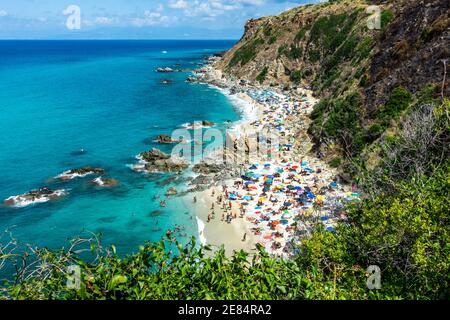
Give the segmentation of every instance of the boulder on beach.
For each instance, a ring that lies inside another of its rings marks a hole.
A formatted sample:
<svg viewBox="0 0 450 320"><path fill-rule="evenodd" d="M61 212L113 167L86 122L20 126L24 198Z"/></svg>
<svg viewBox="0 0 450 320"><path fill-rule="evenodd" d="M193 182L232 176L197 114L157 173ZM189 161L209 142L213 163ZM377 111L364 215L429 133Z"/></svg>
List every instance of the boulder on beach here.
<svg viewBox="0 0 450 320"><path fill-rule="evenodd" d="M201 174L213 174L221 172L226 169L226 165L222 164L209 164L205 162L201 162L201 163L196 164L192 169L193 172Z"/></svg>
<svg viewBox="0 0 450 320"><path fill-rule="evenodd" d="M103 175L105 174L105 170L101 168L88 167L84 167L82 168L72 169L64 172L56 177L57 178L64 181L70 180L79 177L84 177L90 175Z"/></svg>
<svg viewBox="0 0 450 320"><path fill-rule="evenodd" d="M212 183L212 179L209 177L205 175L202 174L198 176L191 181L190 185L207 185L211 183Z"/></svg>
<svg viewBox="0 0 450 320"><path fill-rule="evenodd" d="M178 193L176 188L174 187L172 187L168 189L166 193L166 196L173 196L178 194L176 193Z"/></svg>

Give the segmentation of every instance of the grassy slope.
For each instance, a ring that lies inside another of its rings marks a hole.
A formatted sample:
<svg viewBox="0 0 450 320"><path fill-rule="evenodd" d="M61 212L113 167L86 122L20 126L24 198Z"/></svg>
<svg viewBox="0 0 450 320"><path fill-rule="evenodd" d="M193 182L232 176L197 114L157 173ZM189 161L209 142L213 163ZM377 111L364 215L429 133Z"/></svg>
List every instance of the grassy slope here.
<svg viewBox="0 0 450 320"><path fill-rule="evenodd" d="M314 140L317 152L324 154L335 164L346 163L342 159L348 156L372 158L370 146L386 133L388 128L393 126L414 102L412 96L431 86L436 88L432 95L439 97L444 68L440 60L450 56L449 19L446 0L432 0L425 6L418 1L397 1L381 5L381 30L369 30L367 23L370 14L366 13L367 6L378 1L349 1L343 0L322 4L305 6L293 9L278 16L268 17L249 21L242 39L225 57L218 67L230 74L268 85L279 85L294 86L301 83L312 84L315 93L323 99L313 114L313 121L309 131ZM395 105L399 98L404 99L402 103L411 102L406 105ZM448 98L450 89L447 84L445 94Z"/></svg>

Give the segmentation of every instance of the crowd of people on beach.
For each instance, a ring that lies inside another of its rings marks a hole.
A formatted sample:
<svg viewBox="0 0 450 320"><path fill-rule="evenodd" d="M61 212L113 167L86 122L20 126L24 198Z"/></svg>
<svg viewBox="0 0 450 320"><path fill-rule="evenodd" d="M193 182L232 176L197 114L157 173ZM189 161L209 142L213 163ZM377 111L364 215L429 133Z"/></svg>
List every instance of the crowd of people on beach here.
<svg viewBox="0 0 450 320"><path fill-rule="evenodd" d="M246 242L250 235L272 255L288 257L295 253L297 243L310 234L314 228L320 227L329 232L335 232L337 223L347 219L344 207L347 202L357 200L359 196L356 184L351 190L339 184L334 171L321 161L313 156L308 156L304 150L299 152L300 145L310 141L299 141L298 135L299 123L302 115L306 115L312 111L314 102L304 94L299 97L274 89L264 89L241 84L241 92L251 98L259 113L256 120L242 125L247 127L241 131L250 131L259 132L266 130L281 137L279 144L272 144L267 157L263 159L255 159L253 163L246 164L246 172L232 181L225 182L221 187L213 187L210 195L213 200L208 216L207 223L220 218L223 223L231 223L237 219L243 219L248 226L241 240ZM306 124L303 129L306 133ZM210 74L210 70L204 74Z"/></svg>

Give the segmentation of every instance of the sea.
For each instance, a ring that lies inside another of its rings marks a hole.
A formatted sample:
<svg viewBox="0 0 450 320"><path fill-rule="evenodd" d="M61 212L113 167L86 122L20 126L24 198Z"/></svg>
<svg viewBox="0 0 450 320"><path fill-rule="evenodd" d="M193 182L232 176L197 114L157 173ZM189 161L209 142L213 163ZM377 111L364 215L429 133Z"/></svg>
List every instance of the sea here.
<svg viewBox="0 0 450 320"><path fill-rule="evenodd" d="M177 197L170 198L165 208L161 208L159 202L168 188L186 186L186 181L178 175L160 173L146 174L135 172L130 167L136 163L135 155L155 147L169 153L173 145L159 145L152 140L159 134L168 134L188 123L204 120L212 121L220 127L229 121L238 121L241 117L241 110L226 94L210 86L185 82L191 71L202 66L205 56L228 49L234 45L235 41L0 41L0 204L6 198L44 187L67 190L67 195L57 200L18 208L0 205L0 243L8 240L8 230L19 243L55 249L67 246L69 240L80 235L100 234L103 246L114 244L119 254L124 255L135 252L145 241L158 241L171 229L181 226L183 233L178 239L182 243L199 236L199 226L190 202ZM92 176L61 182L52 178L65 171L86 166L100 167L106 170L106 177L118 180L119 186L112 188L101 188L91 185ZM174 73L156 73L158 67L168 67L182 70ZM173 84L161 84L160 80L173 80Z"/></svg>

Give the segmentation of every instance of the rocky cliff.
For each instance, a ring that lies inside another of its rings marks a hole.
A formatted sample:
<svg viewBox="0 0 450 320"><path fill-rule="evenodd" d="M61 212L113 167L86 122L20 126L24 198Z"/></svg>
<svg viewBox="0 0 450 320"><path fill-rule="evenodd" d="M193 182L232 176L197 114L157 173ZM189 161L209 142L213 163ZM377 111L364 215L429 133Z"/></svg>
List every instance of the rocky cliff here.
<svg viewBox="0 0 450 320"><path fill-rule="evenodd" d="M386 132L409 106L420 100L441 99L450 95L446 70L450 55L450 2L446 0L425 0L383 1L343 0L297 7L281 14L248 21L242 38L224 57L217 65L225 74L249 80L255 83L289 87L309 84L321 100L311 117L313 121L309 130L316 144L316 150L326 154L337 154L358 155Z"/></svg>

